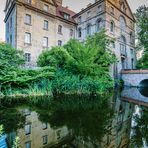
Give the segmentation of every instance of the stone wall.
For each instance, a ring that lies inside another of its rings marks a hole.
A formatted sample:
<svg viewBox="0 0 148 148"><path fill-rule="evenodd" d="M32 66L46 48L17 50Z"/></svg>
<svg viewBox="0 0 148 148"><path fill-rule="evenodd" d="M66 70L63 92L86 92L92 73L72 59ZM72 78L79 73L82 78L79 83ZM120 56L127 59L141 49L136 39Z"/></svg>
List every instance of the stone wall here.
<svg viewBox="0 0 148 148"><path fill-rule="evenodd" d="M140 85L140 82L146 79L148 79L148 70L132 70L130 71L122 71L122 77L121 75L123 82L124 80L124 85L127 86L132 86L136 87Z"/></svg>

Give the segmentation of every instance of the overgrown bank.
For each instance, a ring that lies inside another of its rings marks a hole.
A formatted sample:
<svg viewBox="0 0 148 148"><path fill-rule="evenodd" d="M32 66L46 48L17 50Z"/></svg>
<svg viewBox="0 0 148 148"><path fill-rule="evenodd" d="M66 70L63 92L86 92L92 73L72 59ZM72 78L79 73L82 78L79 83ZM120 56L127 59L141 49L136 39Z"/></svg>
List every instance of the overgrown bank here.
<svg viewBox="0 0 148 148"><path fill-rule="evenodd" d="M19 66L24 64L24 60L23 53L9 46L10 45L0 44L0 96L13 95L20 95L24 94L31 95L49 95L63 93L75 93L79 94L86 93L101 93L106 91L112 88L114 83L112 79L109 74L109 68L112 63L116 60L114 55L109 48L110 46L111 40L106 36L104 31L89 37L83 44L76 40L71 40L65 45L61 47L52 47L52 49L43 51L43 53L39 56L38 63L39 69L35 70L29 70L23 69Z"/></svg>

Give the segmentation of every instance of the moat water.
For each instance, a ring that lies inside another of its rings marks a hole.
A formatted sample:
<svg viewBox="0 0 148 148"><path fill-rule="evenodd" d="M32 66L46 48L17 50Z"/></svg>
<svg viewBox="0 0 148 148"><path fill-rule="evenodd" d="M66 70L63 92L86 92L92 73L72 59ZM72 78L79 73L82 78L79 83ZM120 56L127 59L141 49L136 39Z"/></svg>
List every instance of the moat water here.
<svg viewBox="0 0 148 148"><path fill-rule="evenodd" d="M4 140L8 146L2 148L8 147L12 148L15 144L16 139L18 139L17 142L20 148L147 148L148 146L148 89L125 88L121 91L115 91L109 94L98 96L78 96L76 95L58 96L53 99L45 97L39 98L29 98L30 103L22 101L23 102L15 102L15 104L13 100L4 99L6 100L0 103L0 123L3 127L4 136L0 136L0 142L2 142L1 138L5 136Z"/></svg>

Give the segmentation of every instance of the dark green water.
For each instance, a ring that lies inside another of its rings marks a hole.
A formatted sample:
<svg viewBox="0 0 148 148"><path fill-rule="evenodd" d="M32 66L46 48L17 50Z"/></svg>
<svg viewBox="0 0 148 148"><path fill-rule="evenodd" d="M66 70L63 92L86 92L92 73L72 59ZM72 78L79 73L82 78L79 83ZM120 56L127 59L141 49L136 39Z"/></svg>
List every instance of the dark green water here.
<svg viewBox="0 0 148 148"><path fill-rule="evenodd" d="M3 130L7 137L6 141L9 147L12 148L16 137L19 137L19 146L22 148L55 148L53 147L62 148L148 148L148 100L147 96L148 90L144 90L140 91L136 88L125 88L122 92L118 91L107 95L97 96L91 96L91 97L83 95L84 96L57 96L54 100L49 98L44 97L40 98L30 98L29 102L25 101L18 102L12 100L8 102L7 98L0 105L0 125L3 125ZM141 92L145 92L143 96ZM37 101L33 100L37 99Z"/></svg>

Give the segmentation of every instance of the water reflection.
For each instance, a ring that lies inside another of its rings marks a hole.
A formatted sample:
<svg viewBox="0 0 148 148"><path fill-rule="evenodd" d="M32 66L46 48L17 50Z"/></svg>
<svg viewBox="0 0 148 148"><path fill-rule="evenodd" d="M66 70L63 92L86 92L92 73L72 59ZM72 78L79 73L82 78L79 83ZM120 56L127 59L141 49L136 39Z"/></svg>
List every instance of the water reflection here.
<svg viewBox="0 0 148 148"><path fill-rule="evenodd" d="M148 97L148 87L141 87L143 88L138 88L138 89L141 94L142 95L146 97Z"/></svg>
<svg viewBox="0 0 148 148"><path fill-rule="evenodd" d="M130 143L130 147L140 147L144 145L148 142L148 119L148 109L143 107L138 106L139 110L138 115L135 111L135 105L128 102L122 101L124 93L121 94L119 91L112 94L105 95L99 96L59 96L54 99L50 103L45 101L41 104L31 105L26 104L12 105L6 106L10 108L1 107L0 112L0 125L2 124L7 135L8 146L13 147L13 141L17 135L20 139L20 148L26 148L58 147L60 148L64 147L71 148L108 148L110 147L115 148L128 147ZM123 91L128 92L127 89Z"/></svg>

